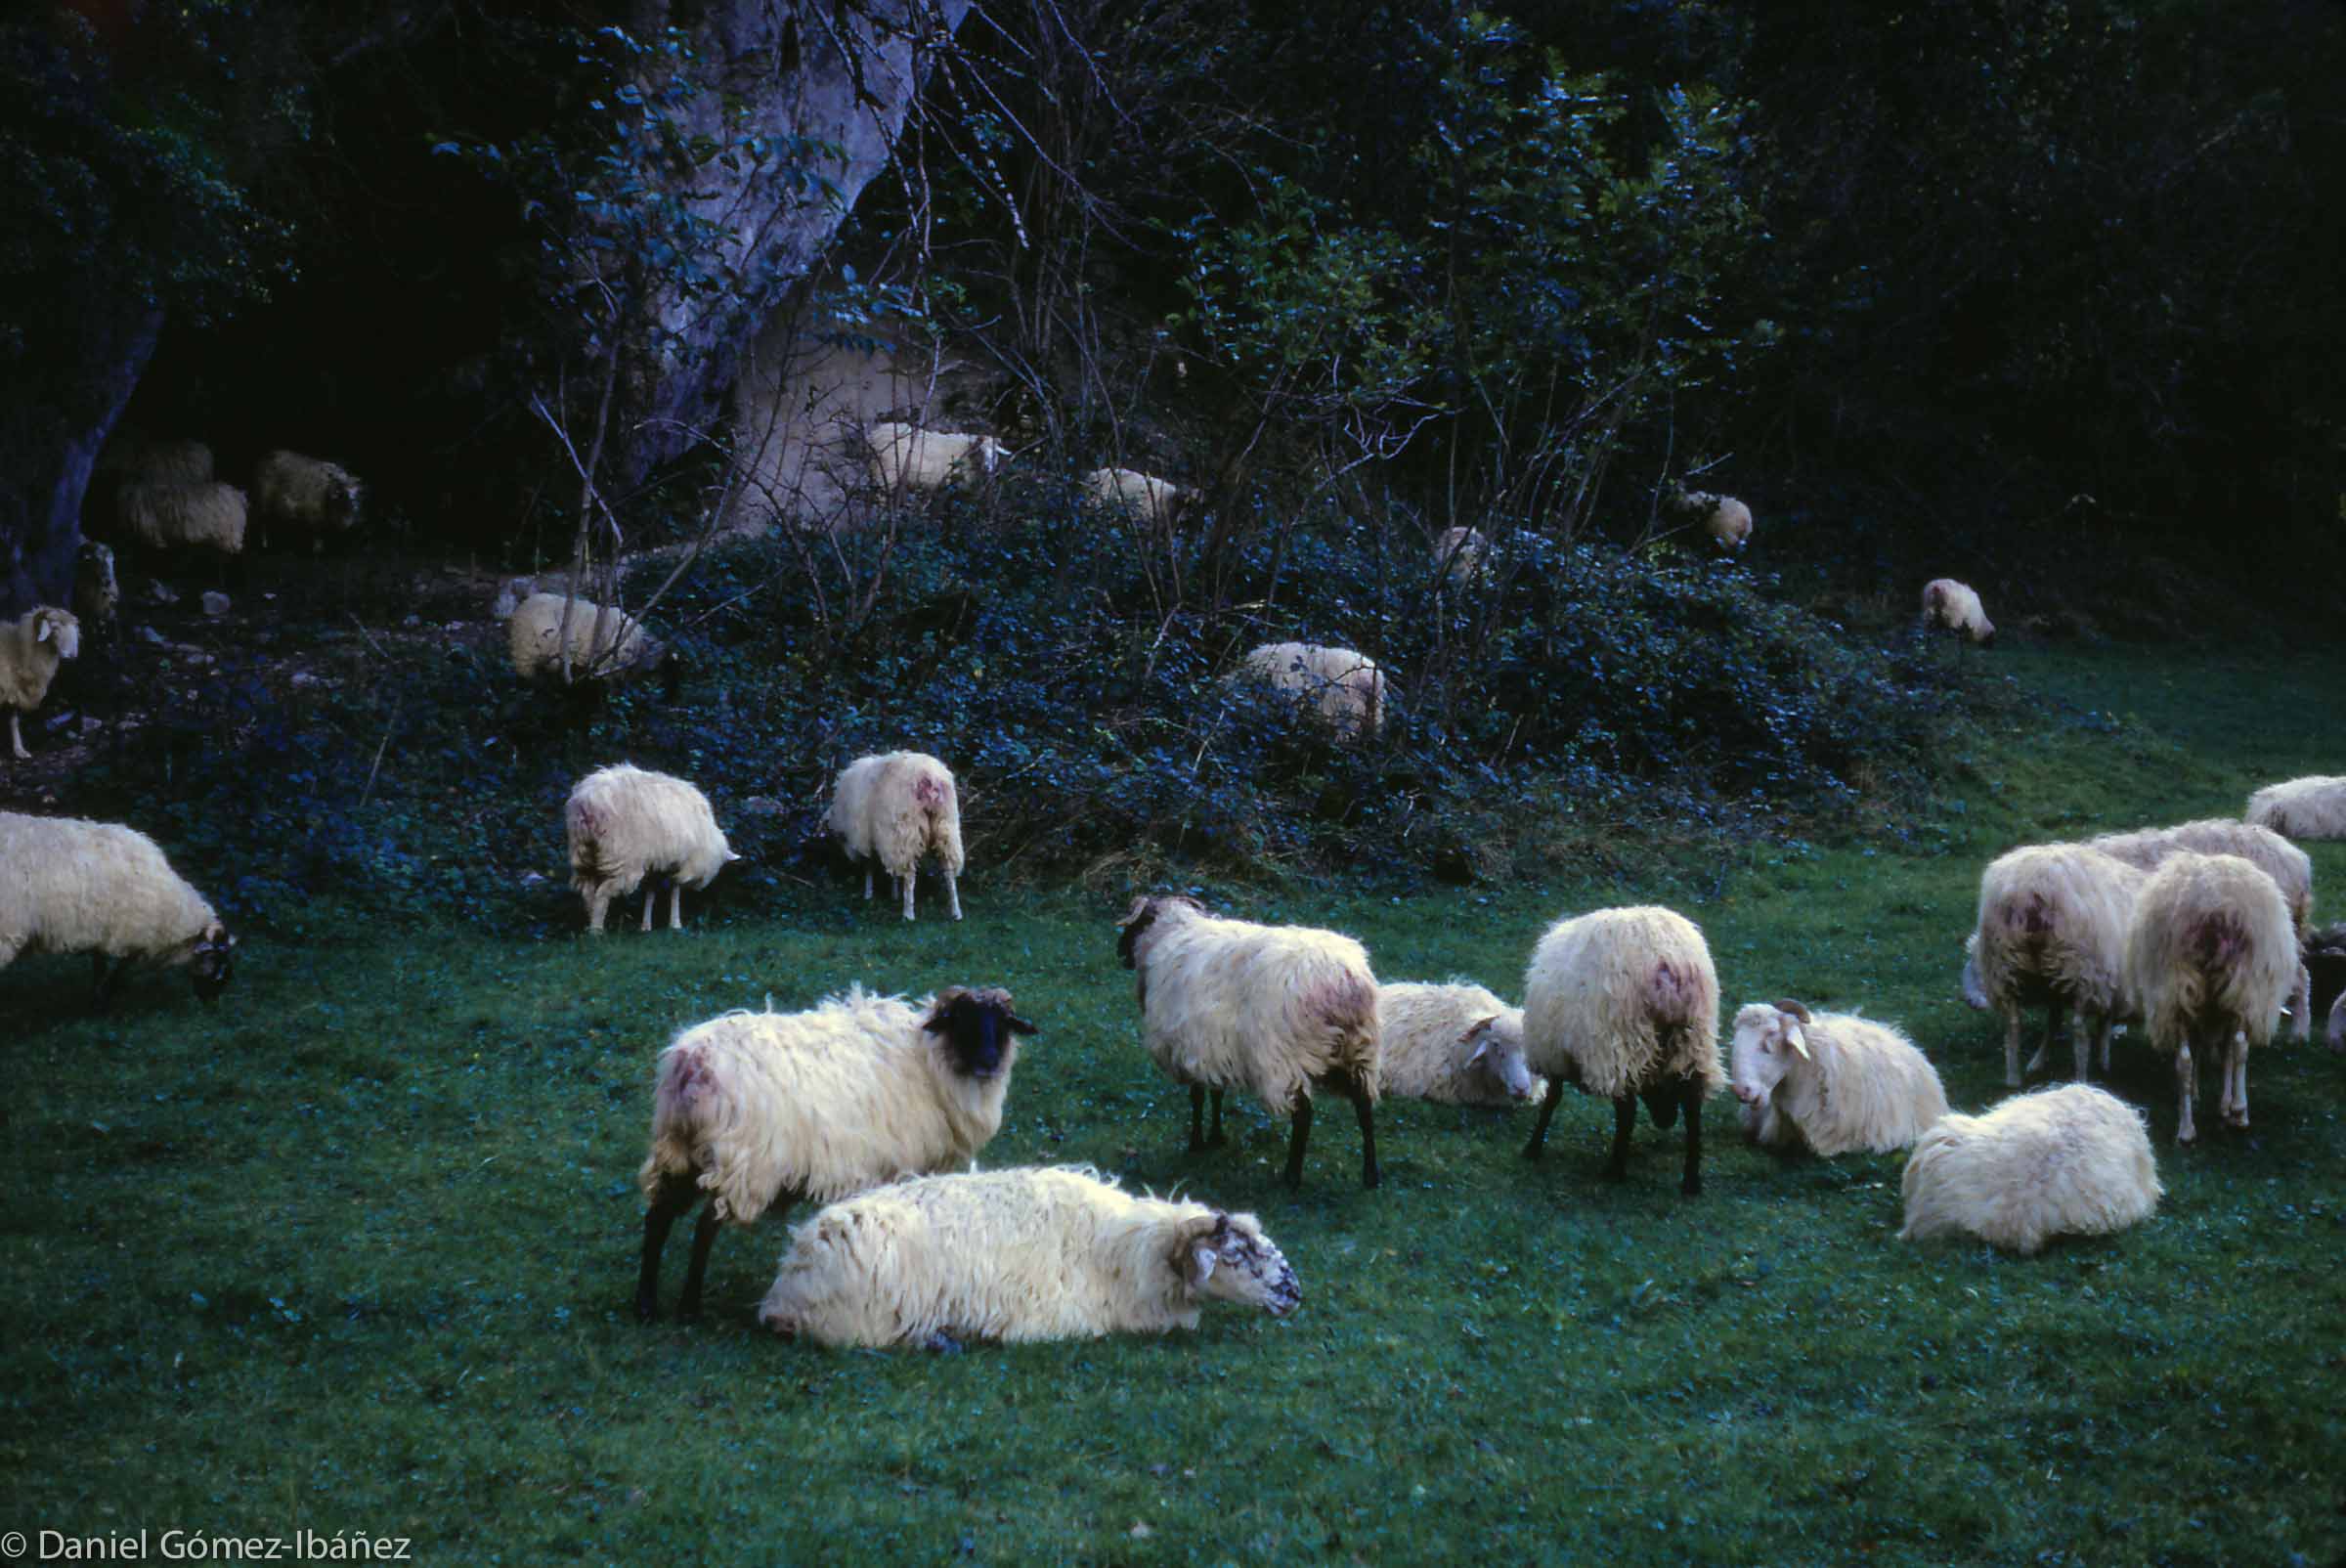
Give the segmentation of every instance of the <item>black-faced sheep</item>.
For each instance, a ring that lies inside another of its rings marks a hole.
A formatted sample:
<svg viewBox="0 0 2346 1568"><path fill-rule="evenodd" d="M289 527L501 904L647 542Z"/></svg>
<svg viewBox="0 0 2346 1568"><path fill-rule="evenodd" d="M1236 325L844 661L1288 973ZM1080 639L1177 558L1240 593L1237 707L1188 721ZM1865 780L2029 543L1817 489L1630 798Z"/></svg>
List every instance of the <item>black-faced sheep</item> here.
<svg viewBox="0 0 2346 1568"><path fill-rule="evenodd" d="M1565 1084L1614 1102L1615 1137L1605 1175L1623 1181L1640 1097L1659 1127L1668 1128L1683 1111L1686 1121L1682 1194L1700 1194L1702 1101L1725 1082L1718 1048L1718 984L1711 956L1698 927L1668 908L1645 906L1605 910L1559 921L1539 941L1527 972L1524 1009L1526 1061L1550 1082L1524 1157L1537 1159Z"/></svg>
<svg viewBox="0 0 2346 1568"><path fill-rule="evenodd" d="M2250 795L2243 818L2249 823L2266 828L2293 840L2346 840L2346 776L2308 776L2261 788Z"/></svg>
<svg viewBox="0 0 2346 1568"><path fill-rule="evenodd" d="M19 761L30 758L22 738L20 717L36 710L45 698L61 662L78 655L80 636L79 620L68 610L40 605L13 622L0 622L0 707L8 711L12 753Z"/></svg>
<svg viewBox="0 0 2346 1568"><path fill-rule="evenodd" d="M913 1004L855 988L800 1013L731 1013L683 1030L658 1059L650 1147L638 1179L648 1200L635 1306L643 1322L656 1318L660 1257L672 1226L707 1194L715 1196L697 1222L678 1315L697 1316L710 1247L722 1223L752 1224L771 1206L784 1211L800 1200L828 1201L898 1178L968 1166L999 1128L1020 1036L1037 1030L1016 1014L1008 991L953 987Z"/></svg>
<svg viewBox="0 0 2346 1568"><path fill-rule="evenodd" d="M1928 583L1922 590L1922 620L1926 629L1938 628L1954 632L1977 644L1992 644L1996 630L1986 617L1978 593L1957 580L1941 578Z"/></svg>
<svg viewBox="0 0 2346 1568"><path fill-rule="evenodd" d="M1909 1146L1948 1110L1939 1075L1913 1043L1893 1026L1847 1014L1814 1014L1796 1000L1745 1006L1734 1018L1731 1081L1746 1138L1760 1147L1789 1152L1807 1151L1828 1157L1855 1151L1886 1153Z"/></svg>
<svg viewBox="0 0 2346 1568"><path fill-rule="evenodd" d="M363 499L363 484L338 464L280 449L266 454L256 466L252 491L252 506L266 537L273 526L282 526L323 542L325 536L349 530L358 520Z"/></svg>
<svg viewBox="0 0 2346 1568"><path fill-rule="evenodd" d="M2006 1022L2006 1085L2017 1089L2023 1079L2019 1051L2024 1008L2046 1007L2046 1043L2029 1067L2041 1066L2065 1008L2076 1012L2075 1066L2079 1082L2088 1076L2090 1052L2097 1044L2103 1068L2107 1071L2110 1029L2116 1020L2136 1014L2126 986L2125 943L2146 873L2115 857L2084 846L2064 844L2020 848L1998 857L1983 871L1967 974Z"/></svg>
<svg viewBox="0 0 2346 1568"><path fill-rule="evenodd" d="M92 953L94 1000L102 1005L131 965L187 966L196 996L207 1003L216 999L232 978L236 941L203 897L174 872L152 840L128 827L68 818L46 818L0 811L0 969L26 952ZM108 958L117 961L109 976Z"/></svg>
<svg viewBox="0 0 2346 1568"><path fill-rule="evenodd" d="M1536 1100L1546 1087L1530 1069L1524 1057L1522 1009L1507 1006L1485 987L1468 983L1387 982L1379 984L1378 1009L1381 1038L1382 1090L1388 1096L1462 1105L1502 1106Z"/></svg>
<svg viewBox="0 0 2346 1568"><path fill-rule="evenodd" d="M1191 1151L1208 1144L1201 1123L1209 1090L1213 1104L1212 1143L1221 1142L1222 1093L1231 1087L1248 1090L1274 1113L1292 1117L1284 1179L1300 1187L1316 1089L1342 1095L1353 1103L1363 1141L1363 1185L1378 1186L1373 1111L1381 1081L1378 987L1364 947L1348 936L1310 928L1260 925L1209 915L1195 900L1175 894L1137 898L1121 923L1118 957L1136 973L1146 1050L1163 1072L1191 1089Z"/></svg>
<svg viewBox="0 0 2346 1568"><path fill-rule="evenodd" d="M2222 1060L2221 1112L2228 1125L2246 1128L2248 1049L2268 1043L2298 968L2298 948L2282 894L2266 873L2239 855L2183 852L2171 856L2150 877L2138 898L2127 947L2129 987L2139 1000L2152 1045L2176 1056L2179 1144L2194 1141L2195 1058L2193 1051Z"/></svg>
<svg viewBox="0 0 2346 1568"><path fill-rule="evenodd" d="M2069 1083L2009 1099L1981 1116L1947 1114L1922 1135L1909 1156L1901 1180L1904 1219L1900 1240L1919 1241L1949 1235L1968 1235L2023 1255L2033 1254L2056 1236L2107 1234L2132 1225L2151 1214L2162 1193L2142 1115L2101 1088Z"/></svg>
<svg viewBox="0 0 2346 1568"><path fill-rule="evenodd" d="M564 817L573 888L583 895L590 934L601 935L610 899L645 888L642 930L651 931L655 889L644 885L650 877L669 881L671 929L681 929L680 893L688 885L697 892L707 887L725 865L739 858L717 824L708 799L687 781L622 763L599 769L578 782L565 805Z"/></svg>
<svg viewBox="0 0 2346 1568"><path fill-rule="evenodd" d="M1253 1215L1127 1194L1090 1169L1026 1168L992 1173L940 1175L902 1181L831 1205L798 1228L759 1317L770 1330L831 1346L953 1348L964 1338L1025 1342L1196 1328L1204 1301L1217 1298L1284 1317L1302 1296L1293 1272Z"/></svg>
<svg viewBox="0 0 2346 1568"><path fill-rule="evenodd" d="M1374 736L1380 724L1386 699L1386 679L1374 661L1352 649L1292 642L1259 645L1247 654L1242 667L1245 675L1268 685L1275 692L1292 694L1308 702L1342 737L1353 738Z"/></svg>
<svg viewBox="0 0 2346 1568"><path fill-rule="evenodd" d="M951 919L962 919L956 881L965 867L955 776L940 760L925 754L903 751L859 758L839 774L827 819L851 861L875 862L886 869L900 899L903 920L915 920L915 887L920 860L934 854L943 878ZM866 865L864 894L868 901L874 894L872 869Z"/></svg>

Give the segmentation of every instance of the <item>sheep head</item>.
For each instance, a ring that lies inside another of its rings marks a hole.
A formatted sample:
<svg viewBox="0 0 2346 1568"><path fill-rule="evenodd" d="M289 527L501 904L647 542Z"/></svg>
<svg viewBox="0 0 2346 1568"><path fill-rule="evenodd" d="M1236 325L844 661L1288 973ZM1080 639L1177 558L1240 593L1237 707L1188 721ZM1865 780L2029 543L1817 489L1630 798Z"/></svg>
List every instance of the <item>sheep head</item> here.
<svg viewBox="0 0 2346 1568"><path fill-rule="evenodd" d="M190 962L191 982L197 999L207 1004L214 1003L233 978L234 954L237 940L220 922L214 921L205 930L194 946Z"/></svg>
<svg viewBox="0 0 2346 1568"><path fill-rule="evenodd" d="M61 660L77 657L79 641L79 620L68 610L43 605L32 612L33 642L52 642Z"/></svg>
<svg viewBox="0 0 2346 1568"><path fill-rule="evenodd" d="M1475 1021L1461 1035L1458 1044L1469 1051L1467 1071L1489 1093L1517 1101L1531 1100L1538 1090L1538 1079L1529 1068L1524 1050L1521 1013L1492 1014Z"/></svg>
<svg viewBox="0 0 2346 1568"><path fill-rule="evenodd" d="M1179 915L1184 918L1204 913L1203 906L1195 900L1182 895L1145 895L1136 899L1120 922L1121 931L1117 949L1120 962L1127 969L1137 969L1145 938L1153 927L1170 916Z"/></svg>
<svg viewBox="0 0 2346 1568"><path fill-rule="evenodd" d="M1739 1102L1751 1106L1764 1105L1780 1081L1793 1069L1796 1059L1803 1064L1811 1060L1804 1029L1813 1021L1807 1009L1797 1001L1786 1000L1771 1004L1752 1004L1741 1009L1735 1017L1732 1049L1732 1089Z"/></svg>
<svg viewBox="0 0 2346 1568"><path fill-rule="evenodd" d="M1015 1060L1016 1042L1012 1035L1039 1033L1036 1025L1015 1014L1011 994L1001 988L971 989L952 985L936 994L922 1028L938 1036L955 1071L964 1076L985 1082L1008 1073Z"/></svg>
<svg viewBox="0 0 2346 1568"><path fill-rule="evenodd" d="M325 495L324 517L326 524L335 529L348 529L357 523L362 506L364 486L361 481L337 468L332 470Z"/></svg>
<svg viewBox="0 0 2346 1568"><path fill-rule="evenodd" d="M1281 1251L1270 1241L1253 1214L1216 1211L1182 1224L1177 1235L1174 1266L1191 1293L1261 1308L1278 1318L1293 1311L1301 1300L1300 1285Z"/></svg>

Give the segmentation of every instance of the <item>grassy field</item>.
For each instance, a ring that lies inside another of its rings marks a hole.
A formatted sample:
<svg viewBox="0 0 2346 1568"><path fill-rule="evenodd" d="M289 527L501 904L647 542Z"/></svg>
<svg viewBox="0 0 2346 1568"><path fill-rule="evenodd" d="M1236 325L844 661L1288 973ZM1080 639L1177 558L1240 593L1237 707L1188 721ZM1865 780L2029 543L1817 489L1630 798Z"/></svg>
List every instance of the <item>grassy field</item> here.
<svg viewBox="0 0 2346 1568"><path fill-rule="evenodd" d="M1349 1115L1322 1115L1302 1194L1278 1184L1284 1130L1245 1104L1231 1148L1188 1156L1185 1097L1149 1068L1111 928L1124 895L1000 887L978 865L963 887L968 922L905 927L848 888L680 936L528 941L455 926L248 953L226 1004L200 1012L178 980L139 981L107 1017L82 1016L83 961L30 959L0 975L5 1269L0 1271L0 1533L163 1534L403 1536L430 1562L1062 1560L2339 1563L2346 1544L2346 1058L2290 1045L2253 1059L2254 1130L2176 1151L2170 1075L2122 1042L2113 1087L2148 1109L2168 1198L2144 1227L2020 1262L1975 1245L1898 1243L1898 1157L1778 1163L1732 1139L1731 1101L1713 1101L1706 1196L1677 1197L1674 1135L1641 1128L1627 1186L1598 1182L1610 1110L1568 1099L1539 1166L1517 1157L1529 1117L1393 1104L1379 1119L1386 1185L1364 1194ZM1285 1322L1220 1311L1192 1336L932 1354L828 1354L761 1336L751 1318L785 1240L773 1224L719 1239L702 1327L639 1328L627 1309L642 1209L635 1189L653 1053L678 1025L738 1005L799 1006L850 980L915 992L952 981L1006 983L1044 1031L1022 1059L989 1165L1069 1160L1259 1213L1303 1279L1305 1305ZM1999 1098L1998 1025L1962 1009L1953 988L1979 866L2010 844L2237 809L2252 783L2339 766L2346 693L2326 665L2074 649L1995 656L2030 695L1997 732L1969 736L1929 819L1895 842L1751 848L1726 862L1611 885L1524 885L1421 894L1208 890L1251 918L1337 924L1363 936L1387 979L1467 976L1514 993L1532 941L1558 915L1613 902L1667 900L1705 926L1730 1006L1784 993L1903 1021L1937 1063L1959 1109ZM2335 916L2346 847L2323 846L2316 879Z"/></svg>

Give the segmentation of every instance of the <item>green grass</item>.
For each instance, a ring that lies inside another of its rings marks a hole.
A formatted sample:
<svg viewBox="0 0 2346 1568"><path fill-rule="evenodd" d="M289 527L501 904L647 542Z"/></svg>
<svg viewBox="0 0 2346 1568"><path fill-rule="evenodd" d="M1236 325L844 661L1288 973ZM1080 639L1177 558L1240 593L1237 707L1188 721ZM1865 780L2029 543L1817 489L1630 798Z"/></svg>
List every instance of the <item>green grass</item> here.
<svg viewBox="0 0 2346 1568"><path fill-rule="evenodd" d="M2168 1198L2137 1231L2018 1261L1972 1244L1898 1244L1897 1157L1779 1164L1733 1140L1729 1100L1713 1101L1707 1195L1677 1198L1674 1135L1641 1128L1628 1185L1598 1182L1610 1110L1569 1100L1536 1167L1516 1156L1529 1118L1394 1104L1379 1118L1385 1187L1362 1193L1350 1117L1323 1115L1300 1196L1277 1183L1285 1129L1238 1100L1234 1147L1186 1155L1186 1097L1149 1069L1111 931L1123 895L998 886L975 866L964 924L903 926L842 881L784 913L737 908L686 937L531 940L453 927L250 952L226 1004L199 1011L177 980L142 980L108 1017L81 1016L82 962L33 958L0 975L7 1191L0 1283L0 1530L400 1534L424 1561L1169 1560L2336 1563L2346 1552L2346 1060L2289 1045L2253 1060L2254 1132L2177 1152L2168 1075L2122 1043L2114 1087L2149 1110ZM785 1240L772 1224L719 1239L704 1327L638 1328L628 1312L641 1210L635 1191L652 1054L677 1026L734 1005L799 1005L852 980L896 990L999 980L1038 1024L987 1164L1068 1159L1258 1212L1304 1281L1304 1308L1285 1323L1215 1310L1195 1335L930 1354L830 1354L762 1337L749 1318ZM1788 993L1906 1023L1967 1109L1998 1098L1999 1035L1951 994L1979 865L2011 843L2237 809L2251 784L2336 764L2346 692L2318 668L2121 651L1996 655L2021 685L2004 717L1964 737L1921 824L1847 847L1767 846L1610 884L1518 885L1400 897L1325 889L1227 894L1250 917L1336 923L1362 936L1390 979L1467 975L1512 993L1531 943L1553 917L1608 902L1664 899L1705 925L1731 1005ZM2346 886L2346 847L2324 846L2316 886Z"/></svg>

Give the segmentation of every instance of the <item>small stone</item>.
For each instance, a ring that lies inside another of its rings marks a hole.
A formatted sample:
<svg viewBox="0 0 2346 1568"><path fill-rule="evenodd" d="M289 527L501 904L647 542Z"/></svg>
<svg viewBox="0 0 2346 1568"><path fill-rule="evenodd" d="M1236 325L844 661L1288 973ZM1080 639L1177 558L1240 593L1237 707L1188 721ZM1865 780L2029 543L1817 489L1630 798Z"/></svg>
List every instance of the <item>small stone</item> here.
<svg viewBox="0 0 2346 1568"><path fill-rule="evenodd" d="M295 687L315 686L321 683L321 677L309 671L295 671L289 678L289 683Z"/></svg>
<svg viewBox="0 0 2346 1568"><path fill-rule="evenodd" d="M153 627L142 625L136 632L141 640L158 647L165 645L165 640Z"/></svg>
<svg viewBox="0 0 2346 1568"><path fill-rule="evenodd" d="M204 614L208 617L219 618L228 614L231 607L231 600L227 594L207 589L201 596L201 603Z"/></svg>
<svg viewBox="0 0 2346 1568"><path fill-rule="evenodd" d="M763 815L777 815L783 811L784 807L780 802L772 798L763 796L753 796L742 802L741 808L746 813Z"/></svg>

